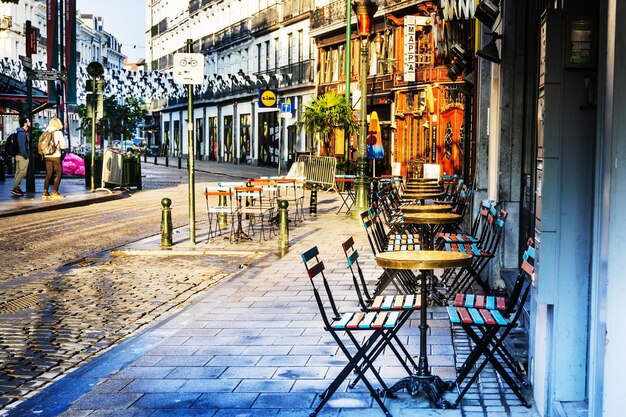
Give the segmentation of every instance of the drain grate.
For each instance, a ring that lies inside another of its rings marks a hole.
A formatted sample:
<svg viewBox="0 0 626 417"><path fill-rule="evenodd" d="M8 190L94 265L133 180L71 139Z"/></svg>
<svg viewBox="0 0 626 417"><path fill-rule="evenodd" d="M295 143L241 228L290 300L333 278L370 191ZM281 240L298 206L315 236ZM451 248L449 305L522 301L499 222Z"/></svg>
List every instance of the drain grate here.
<svg viewBox="0 0 626 417"><path fill-rule="evenodd" d="M100 260L97 258L81 258L81 259L67 263L63 266L70 268L85 267L91 266L97 263Z"/></svg>
<svg viewBox="0 0 626 417"><path fill-rule="evenodd" d="M43 291L36 293L27 295L4 303L0 304L0 314L14 314L20 311L28 309L34 307L39 303L39 299L40 295Z"/></svg>

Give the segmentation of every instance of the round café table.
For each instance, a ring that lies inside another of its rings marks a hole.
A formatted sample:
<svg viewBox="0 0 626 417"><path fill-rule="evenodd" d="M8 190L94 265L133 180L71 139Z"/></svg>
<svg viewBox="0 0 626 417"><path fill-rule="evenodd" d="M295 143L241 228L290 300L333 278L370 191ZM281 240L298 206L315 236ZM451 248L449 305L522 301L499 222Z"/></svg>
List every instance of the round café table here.
<svg viewBox="0 0 626 417"><path fill-rule="evenodd" d="M404 191L404 193L412 193L410 194L417 193L440 193L442 192L442 188L437 186L432 186L434 187L406 187Z"/></svg>
<svg viewBox="0 0 626 417"><path fill-rule="evenodd" d="M455 224L462 221L463 216L459 214L447 213L423 212L425 213L412 213L403 215L403 222L406 227L412 225L419 227L420 241L421 247L429 251L434 249L435 232L434 225ZM438 304L444 305L445 296L439 292L436 288L434 276L429 275L430 280L429 285L429 298Z"/></svg>
<svg viewBox="0 0 626 417"><path fill-rule="evenodd" d="M400 211L406 215L409 214L432 213L446 213L452 211L452 206L443 204L441 205L435 204L421 205L413 204L409 204L411 205L400 206Z"/></svg>
<svg viewBox="0 0 626 417"><path fill-rule="evenodd" d="M443 194L442 192L415 192L405 191L402 195L402 199L413 199L417 200L434 199L440 198Z"/></svg>
<svg viewBox="0 0 626 417"><path fill-rule="evenodd" d="M420 297L421 301L419 330L420 334L420 348L418 366L414 374L400 380L390 388L391 393L406 388L410 395L423 391L437 408L451 408L451 404L441 397L442 392L450 388L451 383L446 383L438 376L432 375L428 364L427 347L427 334L428 330L427 315L426 282L428 277L434 269L463 267L470 265L472 259L471 255L455 252L424 250L422 251L407 251L381 252L376 255L377 265L383 268L393 275L397 274L402 270L411 271L419 270L421 274L421 285Z"/></svg>

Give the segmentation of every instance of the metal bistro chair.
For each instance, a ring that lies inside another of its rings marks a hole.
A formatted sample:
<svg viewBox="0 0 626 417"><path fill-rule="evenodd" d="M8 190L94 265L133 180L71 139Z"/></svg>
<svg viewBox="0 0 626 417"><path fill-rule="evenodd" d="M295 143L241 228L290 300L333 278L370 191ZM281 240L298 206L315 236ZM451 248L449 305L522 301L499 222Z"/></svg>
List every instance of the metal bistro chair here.
<svg viewBox="0 0 626 417"><path fill-rule="evenodd" d="M359 253L354 247L354 241L351 236L342 245L343 250L350 270L361 310L365 312L396 311L401 311L400 326L402 326L413 312L421 308L421 299L419 294L400 294L371 296L361 268L359 262ZM393 344L388 345L410 376L412 370L407 367L406 360L416 371L417 365L402 343L398 340L396 335L393 335L393 340L401 351L404 357L398 352ZM358 381L358 378L349 386L354 387Z"/></svg>
<svg viewBox="0 0 626 417"><path fill-rule="evenodd" d="M353 370L363 382L374 399L386 416L391 417L391 414L385 405L381 397L381 393L374 388L366 375L367 371L371 372L382 388L384 394L393 397L388 387L373 364L374 359L391 343L401 326L401 311L373 311L367 312L357 311L340 314L331 293L330 287L323 272L325 268L323 263L318 259L319 253L317 247L313 247L300 255L304 264L314 292L314 296L324 324L324 329L328 331L348 360L346 365L320 397L320 402L310 416L316 416ZM320 293L325 293L326 302L330 305L330 312L324 305L324 301ZM367 333L363 342L359 342L358 333ZM348 347L346 337L353 346ZM323 286L323 290L319 291L318 286Z"/></svg>
<svg viewBox="0 0 626 417"><path fill-rule="evenodd" d="M267 240L266 231L271 235L271 223L273 215L273 207L263 204L263 189L260 187L235 187L235 195L238 207L236 212L238 219L238 223L235 239L237 242L244 239L251 239L251 236L255 234L254 226L257 222L260 225L259 242L263 239ZM243 221L244 217L248 217L248 233L243 232Z"/></svg>
<svg viewBox="0 0 626 417"><path fill-rule="evenodd" d="M370 246L374 255L383 252L413 250L420 250L421 247L418 235L410 234L396 234L389 236L385 230L383 223L378 213L372 207L360 215L365 229ZM394 285L397 291L404 294L410 294L415 292L419 285L414 276L410 271L400 271L394 278L385 270L377 282L375 294L380 294L390 283Z"/></svg>
<svg viewBox="0 0 626 417"><path fill-rule="evenodd" d="M486 293L490 293L491 290L487 281L482 279L481 274L496 253L504 230L506 219L508 215L506 211L502 210L498 211L492 205L488 217L489 229L485 238L482 242L469 244L444 244L445 250L470 254L473 256L472 264L458 271L447 270L442 277L449 289L449 295L459 292L467 292L473 283L478 283Z"/></svg>
<svg viewBox="0 0 626 417"><path fill-rule="evenodd" d="M451 324L460 325L475 345L460 369L454 384L461 390L454 404L456 406L479 376L489 362L511 389L525 407L531 406L522 393L523 377L512 356L506 349L505 341L512 329L517 327L527 299L531 285L530 282L534 273L534 248L529 247L525 254L508 306L503 310L464 306L460 307L452 306L446 307ZM506 368L522 383L516 382ZM465 386L461 387L466 380Z"/></svg>
<svg viewBox="0 0 626 417"><path fill-rule="evenodd" d="M210 240L222 234L222 224L226 224L230 223L231 232L229 236L232 237L234 229L234 222L236 208L233 204L232 197L232 192L230 188L219 186L206 186L204 192L206 203L206 207L208 219L208 239ZM215 199L217 199L217 204L213 204Z"/></svg>

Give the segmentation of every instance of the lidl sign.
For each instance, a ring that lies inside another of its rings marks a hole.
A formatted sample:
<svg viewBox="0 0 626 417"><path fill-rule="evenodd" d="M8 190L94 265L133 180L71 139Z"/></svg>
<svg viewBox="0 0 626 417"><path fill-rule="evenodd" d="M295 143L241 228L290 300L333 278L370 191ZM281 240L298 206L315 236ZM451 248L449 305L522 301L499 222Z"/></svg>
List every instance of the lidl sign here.
<svg viewBox="0 0 626 417"><path fill-rule="evenodd" d="M272 89L259 89L259 108L272 108L276 107L277 101L277 91Z"/></svg>

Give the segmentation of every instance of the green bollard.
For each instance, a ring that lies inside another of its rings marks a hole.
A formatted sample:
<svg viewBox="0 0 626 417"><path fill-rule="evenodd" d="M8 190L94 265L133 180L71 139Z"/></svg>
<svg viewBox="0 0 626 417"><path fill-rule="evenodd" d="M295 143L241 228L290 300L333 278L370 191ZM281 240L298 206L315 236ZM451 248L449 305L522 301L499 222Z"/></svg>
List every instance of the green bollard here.
<svg viewBox="0 0 626 417"><path fill-rule="evenodd" d="M162 208L161 231L161 247L172 247L172 229L171 206L172 200L166 197L161 200Z"/></svg>
<svg viewBox="0 0 626 417"><path fill-rule="evenodd" d="M316 215L317 213L317 185L313 184L311 189L310 198L309 214L312 215Z"/></svg>
<svg viewBox="0 0 626 417"><path fill-rule="evenodd" d="M278 204L279 209L278 212L278 230L279 228L278 237L278 245L279 249L285 249L289 247L289 234L288 205L289 205L288 201L281 200Z"/></svg>
<svg viewBox="0 0 626 417"><path fill-rule="evenodd" d="M218 214L218 226L223 227L227 226L227 214L228 213L224 212ZM223 207L227 206L227 201L226 196L220 195L219 198L219 206Z"/></svg>

